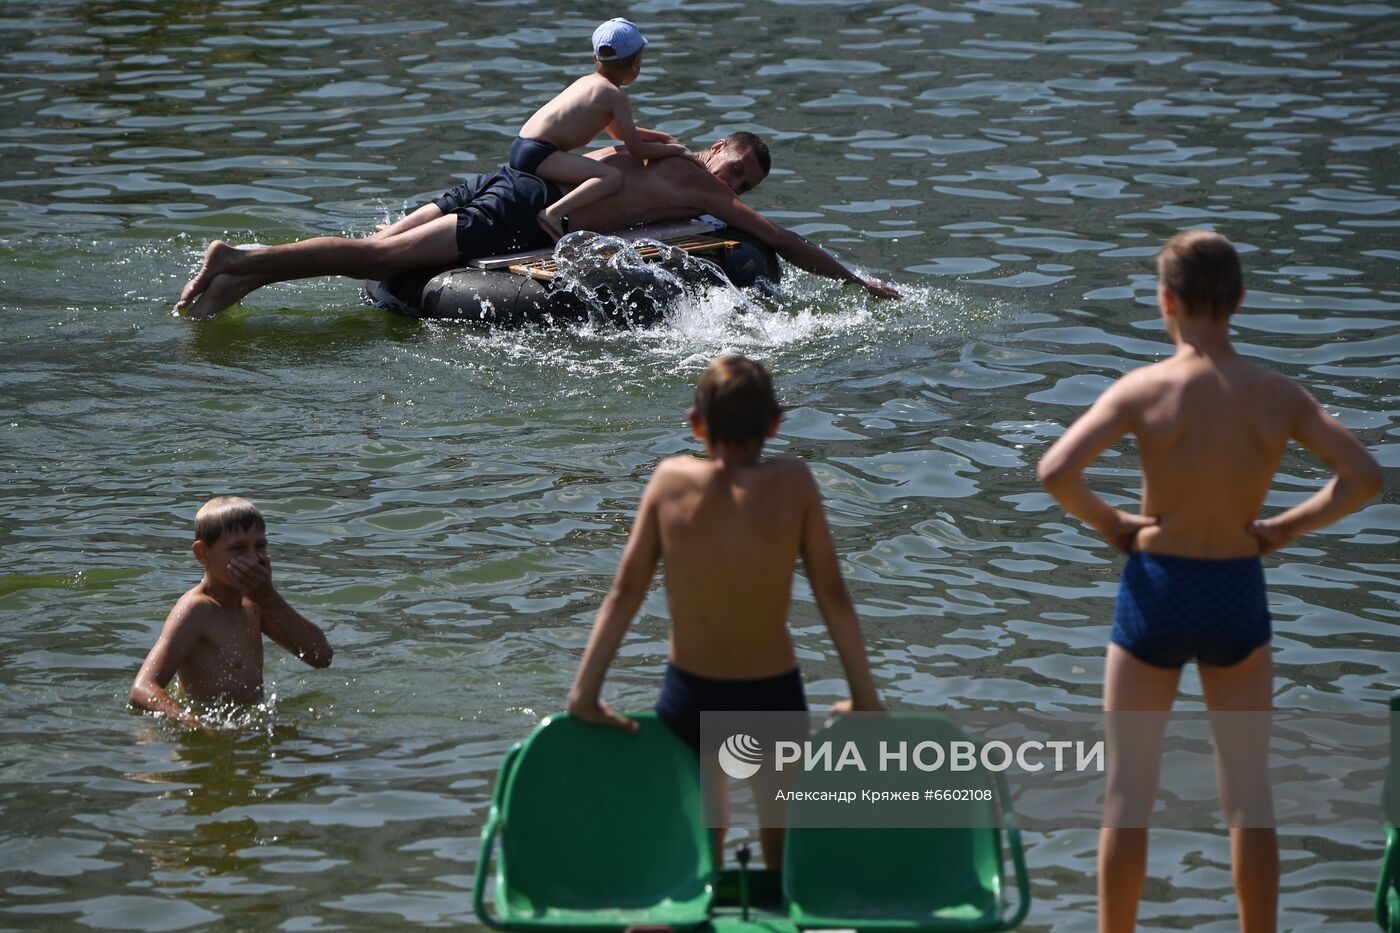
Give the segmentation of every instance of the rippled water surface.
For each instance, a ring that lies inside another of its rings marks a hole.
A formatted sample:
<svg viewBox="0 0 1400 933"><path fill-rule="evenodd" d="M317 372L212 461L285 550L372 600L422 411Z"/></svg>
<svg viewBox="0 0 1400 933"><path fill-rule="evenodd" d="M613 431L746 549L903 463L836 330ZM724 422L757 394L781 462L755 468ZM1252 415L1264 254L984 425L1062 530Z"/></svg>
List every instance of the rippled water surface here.
<svg viewBox="0 0 1400 933"><path fill-rule="evenodd" d="M1391 468L1397 465L1400 9L1390 3L1138 2L641 3L601 5L148 0L0 4L0 541L0 776L0 928L372 929L475 924L469 904L479 830L500 755L562 699L646 479L660 457L690 448L682 417L702 363L726 348L765 359L790 410L774 449L808 459L822 487L883 691L899 707L1095 708L1118 561L1034 483L1033 462L1113 377L1167 353L1153 302L1153 251L1178 228L1212 225L1241 246L1250 294L1234 328L1242 350L1302 382ZM502 158L526 116L587 65L591 26L619 13L639 21L653 44L631 98L639 119L699 146L734 128L754 128L772 140L776 170L749 203L907 295L886 304L799 272L751 315L720 293L649 329L502 332L412 322L364 305L354 281L322 279L272 287L206 326L169 311L208 238L273 244L325 233L360 235ZM236 737L195 735L123 711L129 684L169 605L199 577L187 547L194 510L213 492L248 494L269 514L275 574L285 594L325 627L338 653L328 672L269 650L269 707ZM1391 481L1379 501L1268 560L1280 707L1351 711L1381 704L1397 686L1400 511ZM1283 926L1363 930L1379 856L1380 828L1284 835ZM1218 832L1156 834L1142 916L1150 926L1235 929L1227 843ZM1092 930L1096 834L1078 829L1030 838L1036 904L1026 929ZM654 592L610 676L611 697L626 708L650 706L663 661L667 622ZM841 696L840 669L803 583L791 619L814 702ZM1326 476L1310 456L1289 454L1268 507L1295 503ZM1137 500L1130 443L1092 477L1120 502Z"/></svg>

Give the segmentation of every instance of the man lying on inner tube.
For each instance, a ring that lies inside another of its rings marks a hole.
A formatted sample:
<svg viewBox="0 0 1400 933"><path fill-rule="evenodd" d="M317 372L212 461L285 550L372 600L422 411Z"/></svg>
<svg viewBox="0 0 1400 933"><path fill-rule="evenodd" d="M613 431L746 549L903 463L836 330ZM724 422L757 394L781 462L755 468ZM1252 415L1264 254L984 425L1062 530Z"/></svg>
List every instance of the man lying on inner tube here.
<svg viewBox="0 0 1400 933"><path fill-rule="evenodd" d="M191 318L208 319L263 285L294 279L328 275L381 279L412 269L463 264L469 259L549 246L549 239L536 223L537 212L560 197L560 188L504 165L498 172L475 176L401 220L367 238L319 237L285 245L243 250L217 240L208 245L201 268L183 289L177 308L188 308ZM824 250L770 221L743 203L738 197L765 179L771 163L767 146L755 134L740 132L719 140L694 158L674 157L642 164L617 147L588 153L625 173L622 190L587 206L569 218L571 229L605 232L657 221L683 219L706 213L759 239L788 261L819 275L860 284L878 297L899 297L889 285L857 276Z"/></svg>

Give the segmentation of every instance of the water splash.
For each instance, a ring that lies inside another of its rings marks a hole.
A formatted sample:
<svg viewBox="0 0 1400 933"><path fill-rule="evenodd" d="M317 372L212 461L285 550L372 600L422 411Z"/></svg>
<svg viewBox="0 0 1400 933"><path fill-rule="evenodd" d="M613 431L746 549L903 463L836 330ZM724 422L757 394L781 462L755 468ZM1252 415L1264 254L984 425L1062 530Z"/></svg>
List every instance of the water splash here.
<svg viewBox="0 0 1400 933"><path fill-rule="evenodd" d="M756 310L747 297L729 281L720 267L713 262L652 238L633 241L580 230L561 239L555 249L556 277L552 287L578 299L588 309L590 323L597 325L612 323L631 329L672 315L677 309L707 301L711 291L725 293L736 312Z"/></svg>
<svg viewBox="0 0 1400 933"><path fill-rule="evenodd" d="M270 735L276 723L278 708L278 695L275 690L268 692L264 701L253 703L221 703L200 705L195 711L196 716L208 728L220 731L239 732L264 732Z"/></svg>
<svg viewBox="0 0 1400 933"><path fill-rule="evenodd" d="M788 266L781 285L766 291L744 289L741 304L730 287L696 287L670 304L663 316L650 322L621 327L610 320L519 328L465 329L448 325L428 325L434 335L426 344L400 346L398 354L426 363L428 372L443 367L468 371L475 390L508 392L524 372L531 381L548 372L556 401L595 398L601 380L617 387L653 385L671 373L696 371L717 354L735 352L761 359L787 373L829 366L842 359L917 359L943 345L960 345L968 336L996 329L1022 316L1025 309L1015 302L947 287L917 286L893 301L873 298L858 287L828 280Z"/></svg>

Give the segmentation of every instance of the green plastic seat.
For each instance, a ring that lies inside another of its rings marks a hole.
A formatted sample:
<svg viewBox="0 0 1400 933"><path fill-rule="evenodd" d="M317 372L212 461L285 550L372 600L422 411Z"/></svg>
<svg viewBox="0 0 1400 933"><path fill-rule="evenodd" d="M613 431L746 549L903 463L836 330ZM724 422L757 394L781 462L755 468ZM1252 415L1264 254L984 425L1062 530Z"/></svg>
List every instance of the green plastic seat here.
<svg viewBox="0 0 1400 933"><path fill-rule="evenodd" d="M791 921L803 928L851 928L862 930L994 931L1014 929L1026 916L1031 901L1019 830L1010 809L1009 796L1002 776L968 771L958 787L990 789L993 800L957 806L976 808L968 821L974 828L834 828L801 826L799 812L791 813L796 824L787 831L783 870L784 891ZM919 737L941 742L966 741L968 736L944 716L892 713L882 719L893 735L909 736L908 720L917 720ZM838 718L813 740L830 740L839 748L848 738L869 737L881 722ZM1011 852L1019 901L1013 914L1005 912L1003 834ZM815 789L815 781L799 772L796 789Z"/></svg>
<svg viewBox="0 0 1400 933"><path fill-rule="evenodd" d="M483 837L473 900L478 917L492 928L508 930L575 929L614 930L637 924L689 928L707 922L712 904L714 868L712 844L703 824L697 755L651 713L631 715L641 726L637 733L576 721L564 714L551 715L507 755L500 772ZM493 910L488 910L484 897L493 857L496 865Z"/></svg>
<svg viewBox="0 0 1400 933"><path fill-rule="evenodd" d="M1398 833L1395 825L1387 825L1386 830L1386 846L1375 901L1375 914L1378 925L1388 933L1400 933L1400 844L1397 840Z"/></svg>
<svg viewBox="0 0 1400 933"><path fill-rule="evenodd" d="M1400 829L1400 776L1396 772L1396 755L1400 750L1400 694L1390 699L1390 760L1382 797L1382 812L1385 825L1386 845L1374 902L1375 918L1380 928L1388 933L1400 933Z"/></svg>

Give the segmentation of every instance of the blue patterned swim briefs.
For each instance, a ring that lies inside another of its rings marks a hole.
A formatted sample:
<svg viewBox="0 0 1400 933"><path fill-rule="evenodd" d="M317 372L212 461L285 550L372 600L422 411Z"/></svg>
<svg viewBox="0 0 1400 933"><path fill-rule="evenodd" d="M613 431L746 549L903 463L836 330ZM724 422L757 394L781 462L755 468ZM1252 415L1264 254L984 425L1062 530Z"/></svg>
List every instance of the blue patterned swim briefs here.
<svg viewBox="0 0 1400 933"><path fill-rule="evenodd" d="M1217 560L1134 552L1130 557L1120 582L1111 640L1143 662L1159 667L1176 668L1193 659L1202 664L1225 666L1237 664L1273 637L1262 566L1258 557Z"/></svg>

